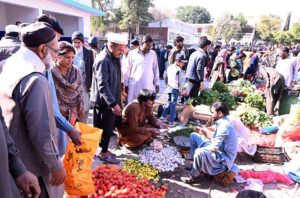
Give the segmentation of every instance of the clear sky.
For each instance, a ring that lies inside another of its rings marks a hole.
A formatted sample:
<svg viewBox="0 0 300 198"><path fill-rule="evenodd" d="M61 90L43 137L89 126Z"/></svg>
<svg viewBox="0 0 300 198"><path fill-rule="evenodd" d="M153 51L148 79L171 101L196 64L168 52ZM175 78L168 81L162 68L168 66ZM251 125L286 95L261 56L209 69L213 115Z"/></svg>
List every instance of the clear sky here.
<svg viewBox="0 0 300 198"><path fill-rule="evenodd" d="M155 6L159 8L166 8L175 11L177 7L182 6L191 5L196 6L202 6L206 8L211 14L213 18L217 18L226 12L230 12L234 14L241 12L246 16L250 16L258 18L261 15L277 14L285 20L286 17L289 11L292 11L292 22L299 21L300 19L300 0L240 0L154 0Z"/></svg>

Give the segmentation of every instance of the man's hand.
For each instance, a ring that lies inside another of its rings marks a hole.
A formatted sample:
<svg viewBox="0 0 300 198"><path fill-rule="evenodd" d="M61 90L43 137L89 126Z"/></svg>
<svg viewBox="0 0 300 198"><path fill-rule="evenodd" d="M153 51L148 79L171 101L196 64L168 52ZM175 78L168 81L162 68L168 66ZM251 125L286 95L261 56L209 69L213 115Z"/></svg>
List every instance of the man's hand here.
<svg viewBox="0 0 300 198"><path fill-rule="evenodd" d="M27 170L24 174L15 179L15 181L17 185L21 190L22 191L21 194L23 197L27 197L38 198L39 194L40 196L41 191L37 177L30 172L28 171Z"/></svg>
<svg viewBox="0 0 300 198"><path fill-rule="evenodd" d="M76 146L80 146L82 144L81 139L81 134L76 128L72 128L74 129L68 133L68 135L72 141Z"/></svg>
<svg viewBox="0 0 300 198"><path fill-rule="evenodd" d="M156 128L152 130L152 134L155 136L159 135L160 133L159 129L156 129Z"/></svg>
<svg viewBox="0 0 300 198"><path fill-rule="evenodd" d="M156 93L159 93L159 85L156 85L155 87Z"/></svg>
<svg viewBox="0 0 300 198"><path fill-rule="evenodd" d="M119 105L118 104L116 105L112 108L112 112L117 116L121 116L121 109Z"/></svg>
<svg viewBox="0 0 300 198"><path fill-rule="evenodd" d="M159 129L168 129L169 127L169 125L161 122L159 125Z"/></svg>
<svg viewBox="0 0 300 198"><path fill-rule="evenodd" d="M54 186L57 186L63 183L65 178L66 174L64 167L63 167L55 171L52 171L51 174L51 179L50 184Z"/></svg>

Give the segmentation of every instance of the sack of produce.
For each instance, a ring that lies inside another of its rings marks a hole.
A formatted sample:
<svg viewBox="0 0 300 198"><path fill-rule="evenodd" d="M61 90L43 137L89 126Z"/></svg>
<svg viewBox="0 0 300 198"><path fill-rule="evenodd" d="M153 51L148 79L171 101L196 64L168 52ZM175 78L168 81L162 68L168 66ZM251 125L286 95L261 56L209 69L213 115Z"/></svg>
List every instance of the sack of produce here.
<svg viewBox="0 0 300 198"><path fill-rule="evenodd" d="M65 183L65 188L66 192L70 195L88 195L91 193L95 192L95 189L92 177L91 163L98 147L99 143L102 133L102 129L95 128L83 123L77 122L75 128L79 130L82 133L81 138L83 142L81 146L75 146L70 140L68 143L65 156L63 160L64 166L66 170L66 175L64 185Z"/></svg>

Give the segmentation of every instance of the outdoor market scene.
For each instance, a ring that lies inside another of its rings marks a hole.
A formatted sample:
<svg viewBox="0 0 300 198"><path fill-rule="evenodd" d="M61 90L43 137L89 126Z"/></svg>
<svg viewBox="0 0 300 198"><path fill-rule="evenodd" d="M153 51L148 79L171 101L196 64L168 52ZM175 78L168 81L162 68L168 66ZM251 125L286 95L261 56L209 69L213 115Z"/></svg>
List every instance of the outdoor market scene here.
<svg viewBox="0 0 300 198"><path fill-rule="evenodd" d="M235 0L230 0L226 4L220 0L203 1L181 0L166 1L150 0L31 0L25 1L0 0L0 153L1 157L0 188L3 198L200 198L300 198L300 16L295 2L290 0L281 3L254 1L246 6Z"/></svg>

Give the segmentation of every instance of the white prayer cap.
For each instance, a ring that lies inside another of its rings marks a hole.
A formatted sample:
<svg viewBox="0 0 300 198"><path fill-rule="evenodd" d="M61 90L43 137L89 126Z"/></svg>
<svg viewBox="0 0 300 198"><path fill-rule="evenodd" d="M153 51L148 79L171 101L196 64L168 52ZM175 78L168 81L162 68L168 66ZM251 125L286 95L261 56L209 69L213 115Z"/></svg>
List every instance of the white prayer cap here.
<svg viewBox="0 0 300 198"><path fill-rule="evenodd" d="M113 33L109 33L107 36L108 43L109 42L123 45L127 45L128 43L126 36L122 35L123 34Z"/></svg>
<svg viewBox="0 0 300 198"><path fill-rule="evenodd" d="M20 28L18 26L14 25L8 25L6 26L5 27L5 33L10 33L15 32L20 33Z"/></svg>

